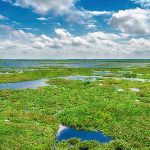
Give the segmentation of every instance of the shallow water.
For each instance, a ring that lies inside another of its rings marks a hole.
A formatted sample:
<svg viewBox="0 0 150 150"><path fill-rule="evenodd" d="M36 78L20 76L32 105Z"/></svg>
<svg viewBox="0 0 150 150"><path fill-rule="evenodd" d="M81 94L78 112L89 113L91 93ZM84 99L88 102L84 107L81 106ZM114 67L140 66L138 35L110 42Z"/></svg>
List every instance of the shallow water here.
<svg viewBox="0 0 150 150"><path fill-rule="evenodd" d="M65 126L63 126L61 125L59 129L56 137L56 141L59 142L63 140L68 140L72 138L78 138L82 141L91 140L95 140L99 142L100 143L106 143L111 141L112 139L109 137L105 135L101 132L95 132L89 131L77 130L73 128Z"/></svg>
<svg viewBox="0 0 150 150"><path fill-rule="evenodd" d="M138 88L131 88L130 90L134 92L139 92L141 90Z"/></svg>
<svg viewBox="0 0 150 150"><path fill-rule="evenodd" d="M107 75L112 73L109 71L95 71L94 74Z"/></svg>
<svg viewBox="0 0 150 150"><path fill-rule="evenodd" d="M76 75L78 76L73 76L59 77L67 80L74 80L89 81L94 81L98 79L102 79L100 80L105 79L109 79L124 80L133 81L146 82L150 82L150 80L148 79L135 78L131 78L117 77L110 77L96 76L82 76Z"/></svg>
<svg viewBox="0 0 150 150"><path fill-rule="evenodd" d="M91 67L98 68L121 68L119 67L127 68L139 66L146 66L150 64L150 60L131 60L127 59L122 60L114 59L95 59L85 60L81 59L79 60L75 59L67 60L17 60L5 59L7 60L0 59L0 68L3 69L21 68L43 66L57 66L78 68L82 67L85 68L93 68Z"/></svg>
<svg viewBox="0 0 150 150"><path fill-rule="evenodd" d="M150 82L150 80L149 79L135 78L129 78L119 77L121 78L117 77L119 78L113 77L102 77L105 78L112 78L118 80L124 80L133 81L146 82Z"/></svg>
<svg viewBox="0 0 150 150"><path fill-rule="evenodd" d="M94 81L99 78L101 78L101 76L80 76L76 75L78 76L74 76L60 77L67 80L75 80L88 81Z"/></svg>
<svg viewBox="0 0 150 150"><path fill-rule="evenodd" d="M7 72L0 72L0 75L6 75L11 74L13 73Z"/></svg>
<svg viewBox="0 0 150 150"><path fill-rule="evenodd" d="M0 84L0 89L35 89L39 87L47 86L49 84L44 83L48 80L46 79L39 79L41 80L28 81L20 82L10 83L6 83Z"/></svg>

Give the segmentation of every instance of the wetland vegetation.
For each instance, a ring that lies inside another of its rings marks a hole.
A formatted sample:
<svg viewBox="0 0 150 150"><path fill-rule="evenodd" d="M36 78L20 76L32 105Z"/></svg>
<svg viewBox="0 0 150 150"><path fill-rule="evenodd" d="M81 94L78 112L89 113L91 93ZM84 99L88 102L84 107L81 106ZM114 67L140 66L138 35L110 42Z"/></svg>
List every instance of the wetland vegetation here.
<svg viewBox="0 0 150 150"><path fill-rule="evenodd" d="M5 83L11 83L44 79L46 79L46 86L35 89L0 89L0 149L5 150L53 150L54 148L57 150L129 150L146 150L150 149L150 134L149 130L150 112L150 60L79 60L69 60L51 61L47 60L41 61L39 60L34 62L25 60L23 62L10 60L11 64L10 66L7 60L1 60L0 63L0 86ZM81 141L80 139L74 138L56 143L56 137L60 124L79 130L90 131L100 131L114 140L107 143L100 143L97 141ZM69 76L88 76L85 80L70 80ZM135 78L144 79L144 81L131 80L131 78ZM100 76L95 78L94 80L90 80L89 76ZM124 78L130 79L125 81ZM34 64L31 67L30 63ZM132 89L139 89L135 91Z"/></svg>

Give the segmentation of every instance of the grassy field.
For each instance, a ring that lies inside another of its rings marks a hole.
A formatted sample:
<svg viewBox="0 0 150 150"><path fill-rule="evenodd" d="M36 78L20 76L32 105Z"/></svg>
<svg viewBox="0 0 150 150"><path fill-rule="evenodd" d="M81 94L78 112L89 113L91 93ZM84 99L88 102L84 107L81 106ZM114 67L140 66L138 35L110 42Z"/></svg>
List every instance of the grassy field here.
<svg viewBox="0 0 150 150"><path fill-rule="evenodd" d="M77 129L81 129L91 131L101 131L115 140L107 144L100 144L95 141L88 141L82 142L77 139L73 139L56 144L57 150L82 150L86 149L93 150L124 150L128 149L139 150L150 150L150 132L149 128L150 114L150 82L144 82L115 79L117 77L133 78L150 79L150 67L135 67L126 69L124 68L105 68L101 69L97 68L73 68L51 67L43 68L41 67L34 71L25 71L21 73L14 71L9 74L0 74L0 83L24 81L47 78L49 86L36 89L13 90L9 89L5 90L0 90L0 150L53 150L55 143L55 137L60 124L66 125ZM95 71L110 71L110 74L100 75L107 78L101 78L94 81L75 81L62 79L57 77L72 76L80 75L89 76L93 75ZM141 90L138 92L131 91L131 88L137 88ZM70 148L70 144L75 145ZM124 89L121 91L117 90L119 89Z"/></svg>

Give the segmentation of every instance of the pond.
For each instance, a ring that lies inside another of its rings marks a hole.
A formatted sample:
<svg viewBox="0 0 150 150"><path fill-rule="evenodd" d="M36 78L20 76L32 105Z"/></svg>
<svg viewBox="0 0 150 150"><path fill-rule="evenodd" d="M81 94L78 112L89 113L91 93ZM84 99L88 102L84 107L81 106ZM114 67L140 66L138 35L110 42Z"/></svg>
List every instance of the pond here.
<svg viewBox="0 0 150 150"><path fill-rule="evenodd" d="M109 71L95 71L94 74L107 75L111 74L111 72Z"/></svg>
<svg viewBox="0 0 150 150"><path fill-rule="evenodd" d="M0 84L0 89L35 89L39 87L47 86L49 85L45 82L49 80L47 79L39 79L41 80L28 81L20 82L10 83L6 83Z"/></svg>
<svg viewBox="0 0 150 150"><path fill-rule="evenodd" d="M0 72L0 75L6 75L11 74L13 73L7 72Z"/></svg>
<svg viewBox="0 0 150 150"><path fill-rule="evenodd" d="M111 79L122 80L134 81L143 82L150 82L150 80L149 79L135 78L126 78L122 77L118 78L120 77L115 78L117 77L112 77L113 78ZM111 77L102 77L105 78L111 78Z"/></svg>
<svg viewBox="0 0 150 150"><path fill-rule="evenodd" d="M150 80L148 79L135 78L131 78L117 77L110 77L96 76L85 76L75 75L77 76L72 76L60 77L58 78L62 78L68 80L74 80L89 81L94 81L98 79L102 80L103 79L109 79L124 80L133 81L146 82L150 82Z"/></svg>
<svg viewBox="0 0 150 150"><path fill-rule="evenodd" d="M131 88L130 90L134 92L139 92L141 90L138 88Z"/></svg>
<svg viewBox="0 0 150 150"><path fill-rule="evenodd" d="M103 134L103 133L99 131L93 132L91 131L77 130L73 128L66 126L64 126L60 125L56 138L57 143L58 142L61 142L63 140L68 140L72 138L77 138L81 140L82 141L91 140L95 140L99 142L100 143L106 143L111 141L113 139L111 138L110 137Z"/></svg>

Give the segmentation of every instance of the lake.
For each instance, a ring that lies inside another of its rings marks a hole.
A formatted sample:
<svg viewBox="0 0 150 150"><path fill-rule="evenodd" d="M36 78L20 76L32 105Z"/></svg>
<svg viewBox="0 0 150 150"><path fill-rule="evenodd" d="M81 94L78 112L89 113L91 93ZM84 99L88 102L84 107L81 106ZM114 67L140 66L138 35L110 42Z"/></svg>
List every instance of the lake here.
<svg viewBox="0 0 150 150"><path fill-rule="evenodd" d="M88 60L79 59L81 60L76 59L64 60L21 60L1 59L0 62L0 68L3 69L12 69L23 68L27 68L43 66L43 67L48 66L58 66L74 68L78 68L82 67L87 68L111 68L126 67L124 68L140 66L145 66L149 65L150 61L150 60L147 59L143 60L136 59L132 60L126 59L94 59Z"/></svg>

